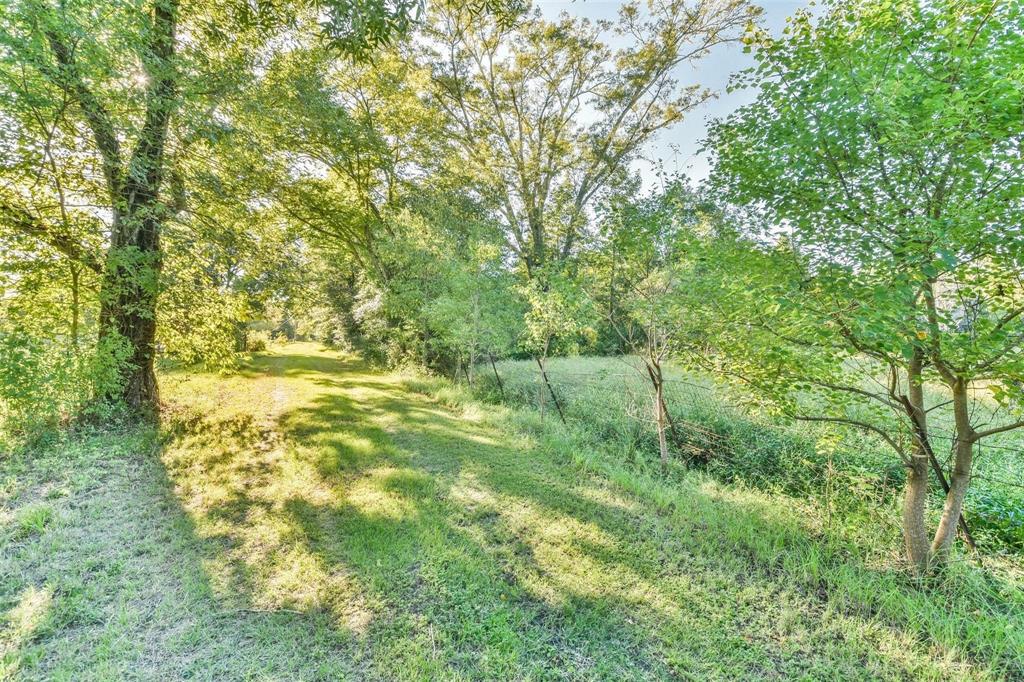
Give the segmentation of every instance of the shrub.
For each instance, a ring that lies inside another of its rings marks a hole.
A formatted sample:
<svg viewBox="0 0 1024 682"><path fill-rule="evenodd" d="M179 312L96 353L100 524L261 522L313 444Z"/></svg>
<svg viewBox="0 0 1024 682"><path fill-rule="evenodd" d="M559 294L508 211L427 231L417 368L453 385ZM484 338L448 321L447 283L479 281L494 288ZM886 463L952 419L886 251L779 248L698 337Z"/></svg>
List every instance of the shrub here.
<svg viewBox="0 0 1024 682"><path fill-rule="evenodd" d="M35 439L48 430L64 424L81 415L107 416L116 406L105 403L102 396L117 394L122 375L121 370L128 357L128 346L121 338L107 337L99 343L94 351L82 352L57 340L44 338L16 329L0 329L0 447L11 448Z"/></svg>
<svg viewBox="0 0 1024 682"><path fill-rule="evenodd" d="M250 330L246 330L246 350L250 352L265 352L272 342L271 336L269 332L264 330Z"/></svg>

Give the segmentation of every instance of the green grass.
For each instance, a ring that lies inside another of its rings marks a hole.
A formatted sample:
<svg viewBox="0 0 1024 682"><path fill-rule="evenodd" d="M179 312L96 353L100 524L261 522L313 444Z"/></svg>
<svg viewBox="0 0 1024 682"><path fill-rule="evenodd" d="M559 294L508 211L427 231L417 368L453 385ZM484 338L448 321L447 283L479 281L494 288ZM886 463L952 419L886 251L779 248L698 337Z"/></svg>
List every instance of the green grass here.
<svg viewBox="0 0 1024 682"><path fill-rule="evenodd" d="M166 411L160 433L128 429L72 434L55 446L0 463L0 591L2 676L12 679L390 680L699 679L1000 679L1024 674L1024 603L1018 582L959 566L941 585L915 586L902 573L866 563L824 532L818 508L783 495L724 484L690 471L664 479L594 443L591 433L540 421L535 412L486 405L441 382L373 371L356 358L297 343L259 356L242 371L228 376L175 372L162 377Z"/></svg>
<svg viewBox="0 0 1024 682"><path fill-rule="evenodd" d="M667 368L667 402L688 447L682 456L697 455L697 462L716 478L799 497L811 497L832 510L832 520L862 536L863 544L883 547L887 552L892 544L885 539L899 536L897 502L905 474L894 452L878 438L853 429L837 429L808 424L780 424L777 420L745 413L730 404L727 391L704 378ZM657 448L651 416L650 383L633 358L575 357L548 360L548 375L570 420L584 425L597 439L618 446L620 457L641 467L652 465ZM1024 467L1018 466L1024 450L1024 429L985 440L976 459L967 510L975 537L988 556L1006 554L1024 557ZM497 364L505 394L500 396L489 366L480 369L477 393L488 399L525 408L537 407L537 366L529 361L505 361ZM929 418L941 458L951 429L949 409L932 411ZM978 398L974 409L978 423L1006 421L983 396ZM936 388L930 388L929 405L946 401ZM941 508L941 491L936 481L933 488L935 509ZM549 415L557 418L545 393Z"/></svg>

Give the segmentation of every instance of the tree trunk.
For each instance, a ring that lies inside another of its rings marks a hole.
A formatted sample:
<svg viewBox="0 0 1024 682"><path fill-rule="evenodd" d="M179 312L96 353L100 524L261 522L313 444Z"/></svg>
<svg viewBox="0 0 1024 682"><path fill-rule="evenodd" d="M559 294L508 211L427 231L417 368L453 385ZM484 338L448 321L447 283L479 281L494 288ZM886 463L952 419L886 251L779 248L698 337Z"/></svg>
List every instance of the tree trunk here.
<svg viewBox="0 0 1024 682"><path fill-rule="evenodd" d="M667 407L667 403L664 396L663 383L663 377L660 363L655 366L655 361L649 360L645 362L645 366L654 389L660 396L660 402L661 408L668 432L671 434L674 445L682 451L684 444L677 430L671 414Z"/></svg>
<svg viewBox="0 0 1024 682"><path fill-rule="evenodd" d="M962 512L963 504L970 482L973 459L973 452L976 434L970 423L969 404L966 381L958 380L951 387L953 395L954 416L956 427L956 439L954 447L954 465L949 484L949 490L946 495L943 511L931 545L931 551L937 561L943 562L947 560Z"/></svg>
<svg viewBox="0 0 1024 682"><path fill-rule="evenodd" d="M915 437L907 473L903 506L903 530L907 557L918 574L922 575L927 572L930 560L929 542L926 521L926 512L929 480L928 476L929 464L926 445L919 437ZM921 371L923 360L920 350L916 352L908 368L908 401L912 416L922 431L926 428L926 418Z"/></svg>
<svg viewBox="0 0 1024 682"><path fill-rule="evenodd" d="M150 39L142 59L151 81L147 94L145 115L135 148L124 171L110 175L109 182L114 205L114 215L111 244L107 256L101 291L100 339L114 337L127 344L129 354L123 371L119 397L131 408L138 411L150 411L158 405L158 392L154 368L155 356L156 307L162 258L160 235L164 210L159 197L165 169L165 150L170 118L177 105L177 75L174 63L176 44L176 26L179 0L154 0ZM117 159L116 143L107 158Z"/></svg>
<svg viewBox="0 0 1024 682"><path fill-rule="evenodd" d="M81 267L73 261L70 266L71 280L72 308L72 315L70 332L71 336L72 345L76 354L79 348L80 306L80 283Z"/></svg>
<svg viewBox="0 0 1024 682"><path fill-rule="evenodd" d="M101 287L100 340L125 344L127 356L117 394L108 397L122 400L132 409L145 411L154 408L159 400L154 366L155 362L156 303L161 260L159 242L160 224L155 215L145 217L136 215L122 220L115 219L115 228ZM109 344L101 343L101 349L106 350Z"/></svg>
<svg viewBox="0 0 1024 682"><path fill-rule="evenodd" d="M536 360L540 370L541 377L548 390L562 423L567 424L563 410L556 394L548 378L543 362L539 356Z"/></svg>
<svg viewBox="0 0 1024 682"><path fill-rule="evenodd" d="M502 380L497 370L493 354L488 350L488 355L501 397L504 402L505 398L505 393Z"/></svg>
<svg viewBox="0 0 1024 682"><path fill-rule="evenodd" d="M667 470L669 461L666 434L666 413L665 404L663 398L663 383L659 381L656 387L655 396L655 408L660 457L663 470Z"/></svg>
<svg viewBox="0 0 1024 682"><path fill-rule="evenodd" d="M473 296L472 303L473 326L472 341L470 346L469 359L469 370L467 378L468 382L472 385L475 374L476 365L478 361L477 349L479 336L480 319L479 294L477 291Z"/></svg>

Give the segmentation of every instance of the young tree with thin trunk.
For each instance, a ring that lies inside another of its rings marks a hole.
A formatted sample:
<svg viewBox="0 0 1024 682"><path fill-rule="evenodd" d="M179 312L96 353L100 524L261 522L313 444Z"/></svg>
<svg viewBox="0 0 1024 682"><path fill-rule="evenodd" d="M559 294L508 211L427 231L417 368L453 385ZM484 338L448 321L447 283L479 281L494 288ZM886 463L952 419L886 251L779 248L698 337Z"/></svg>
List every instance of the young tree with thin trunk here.
<svg viewBox="0 0 1024 682"><path fill-rule="evenodd" d="M753 30L746 38L759 63L745 78L761 87L756 100L713 128L710 145L716 155L713 183L747 212L749 230L762 244L736 242L716 252L722 270L717 288L698 294L715 337L719 366L754 389L755 394L794 418L851 425L878 436L900 456L907 471L902 523L908 559L920 574L948 559L959 526L977 444L987 437L1024 426L1024 285L1020 276L1024 265L1024 116L1024 5L1019 2L902 1L885 3L852 1L830 3L817 21L805 12L792 19L782 40ZM936 529L928 532L929 470L945 478L938 451L951 448L952 464ZM973 400L995 400L1002 407L994 423L979 423Z"/></svg>
<svg viewBox="0 0 1024 682"><path fill-rule="evenodd" d="M659 441L659 454L664 468L669 462L669 436L680 445L665 393L664 365L689 344L687 310L678 305L678 292L691 273L690 244L704 232L712 216L707 205L688 185L684 179L674 178L660 190L645 198L613 201L601 222L601 248L588 258L586 273L594 285L589 293L597 309L605 311L606 324L618 339L618 346L624 352L634 354L643 362L642 373L651 386L653 414Z"/></svg>

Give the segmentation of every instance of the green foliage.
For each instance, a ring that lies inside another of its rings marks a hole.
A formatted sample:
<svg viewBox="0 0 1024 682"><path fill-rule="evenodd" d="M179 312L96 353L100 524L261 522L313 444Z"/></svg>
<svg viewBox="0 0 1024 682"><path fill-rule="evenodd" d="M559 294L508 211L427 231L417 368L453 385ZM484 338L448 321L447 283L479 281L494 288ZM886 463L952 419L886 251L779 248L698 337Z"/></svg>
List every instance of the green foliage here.
<svg viewBox="0 0 1024 682"><path fill-rule="evenodd" d="M579 281L562 275L552 275L542 279L533 279L520 286L520 291L529 306L525 316L525 333L521 343L524 349L536 356L546 357L549 353L556 349L563 353L579 352L580 348L592 344L596 335L591 323L593 314L589 299L581 289Z"/></svg>
<svg viewBox="0 0 1024 682"><path fill-rule="evenodd" d="M54 510L49 504L36 504L34 505L27 505L19 509L16 519L16 527L15 538L21 539L41 534L52 521L54 517Z"/></svg>
<svg viewBox="0 0 1024 682"><path fill-rule="evenodd" d="M888 555L894 548L896 517L893 500L906 478L903 467L894 462L886 442L850 429L824 425L794 425L780 422L769 414L739 408L727 386L707 375L680 372L676 366L665 366L667 409L678 427L678 435L671 440L674 476L689 468L699 468L723 482L812 500L831 514L834 529L855 540L864 552ZM639 470L658 472L656 431L650 417L650 387L640 358L555 358L548 361L547 371L570 423L579 425L607 450ZM1012 433L978 461L975 470L977 478L968 497L967 512L974 533L986 553L1018 552L1022 549L1020 513L1024 499L1015 454L1023 439ZM496 365L504 386L500 393L490 372L481 371L475 395L520 408L536 408L537 370L533 361L504 361ZM992 404L978 408L990 418L999 413ZM943 499L936 485L931 499L937 508Z"/></svg>
<svg viewBox="0 0 1024 682"><path fill-rule="evenodd" d="M247 330L245 333L245 350L248 352L262 352L269 349L273 341L271 334L264 330Z"/></svg>
<svg viewBox="0 0 1024 682"><path fill-rule="evenodd" d="M715 352L699 359L717 367L775 411L797 419L849 423L883 438L908 468L904 529L908 556L920 572L928 569L933 556L947 556L968 486L976 446L984 438L1024 426L1024 290L1019 275L1024 264L1024 167L1019 151L1024 135L1024 33L1024 4L1017 2L830 2L819 18L799 12L778 41L753 28L745 38L759 65L738 81L760 85L756 100L713 127L709 144L716 156L713 183L728 200L743 207L743 235L714 252L720 272L693 305L708 322ZM948 443L954 451L943 515L931 540L923 516L930 469ZM977 419L977 405L995 400L1003 409L996 420L984 424ZM922 392L928 381L945 385L936 402Z"/></svg>
<svg viewBox="0 0 1024 682"><path fill-rule="evenodd" d="M996 395L1008 409L1019 396L1023 357L1017 351L1024 291L1017 278L1024 256L1021 222L1024 183L1019 146L1024 130L1019 111L1023 104L1024 45L1019 29L1024 11L1020 3L903 2L846 2L830 4L816 24L809 13L797 14L780 41L754 30L747 39L760 65L738 81L759 83L758 99L713 128L710 145L717 157L714 182L748 213L747 227L776 245L758 255L723 257L723 266L732 267L717 298L737 332L733 337L744 375L777 396L802 388L798 376L842 408L858 397L827 390L826 384L845 384L856 364L843 359L867 354L885 365L904 366L917 350L928 357L933 378L993 379Z"/></svg>
<svg viewBox="0 0 1024 682"><path fill-rule="evenodd" d="M80 416L110 417L112 406L103 402L103 396L116 394L122 374L121 369L127 361L129 353L128 345L115 337L110 337L97 344L95 352L86 354L68 347L57 340L32 335L15 327L0 328L0 447L18 447L58 426L65 425Z"/></svg>

